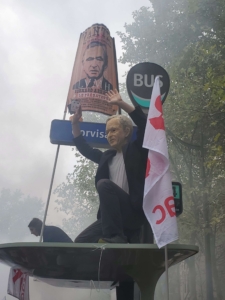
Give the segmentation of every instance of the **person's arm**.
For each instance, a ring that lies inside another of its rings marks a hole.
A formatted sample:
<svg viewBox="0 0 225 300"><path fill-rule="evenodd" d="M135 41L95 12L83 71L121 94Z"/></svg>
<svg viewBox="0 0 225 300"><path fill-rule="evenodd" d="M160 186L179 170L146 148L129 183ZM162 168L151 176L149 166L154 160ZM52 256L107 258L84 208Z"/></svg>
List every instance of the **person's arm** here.
<svg viewBox="0 0 225 300"><path fill-rule="evenodd" d="M127 103L122 100L121 96L117 90L115 89L116 90L112 90L107 93L107 95L109 98L108 102L112 104L117 105L122 109L129 114L135 110L135 107Z"/></svg>
<svg viewBox="0 0 225 300"><path fill-rule="evenodd" d="M133 122L137 125L136 140L136 144L140 147L142 148L143 141L144 137L147 120L147 116L144 113L140 107L141 106L137 106L133 112L129 114Z"/></svg>
<svg viewBox="0 0 225 300"><path fill-rule="evenodd" d="M81 106L79 106L78 110L74 113L75 114L71 116L70 119L72 126L72 133L75 139L77 137L81 134L79 123L80 118L81 120L82 114Z"/></svg>
<svg viewBox="0 0 225 300"><path fill-rule="evenodd" d="M90 146L82 136L80 129L79 120L81 119L82 115L82 110L80 105L78 109L70 118L70 119L72 126L72 133L74 137L74 143L80 153L87 158L98 164L102 156L102 151L98 150L100 149L95 149Z"/></svg>

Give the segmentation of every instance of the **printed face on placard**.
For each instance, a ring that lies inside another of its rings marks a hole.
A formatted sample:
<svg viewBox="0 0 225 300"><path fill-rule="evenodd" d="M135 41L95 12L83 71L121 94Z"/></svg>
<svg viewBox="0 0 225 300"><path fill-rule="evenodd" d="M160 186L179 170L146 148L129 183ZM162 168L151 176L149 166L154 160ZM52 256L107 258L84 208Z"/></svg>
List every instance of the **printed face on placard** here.
<svg viewBox="0 0 225 300"><path fill-rule="evenodd" d="M115 115L118 110L118 106L109 103L108 99L107 92L116 88L118 89L118 82L116 54L114 38L110 36L110 30L103 24L96 23L89 27L85 31L81 33L75 59L67 100L67 104L70 115L74 112L71 108L74 100L78 100L80 104L82 111L93 111L102 113L108 115Z"/></svg>
<svg viewBox="0 0 225 300"><path fill-rule="evenodd" d="M86 50L84 54L83 61L83 68L85 72L89 79L93 78L94 79L98 79L101 77L102 77L105 67L104 55L104 51L103 47L99 46L95 46L87 49Z"/></svg>

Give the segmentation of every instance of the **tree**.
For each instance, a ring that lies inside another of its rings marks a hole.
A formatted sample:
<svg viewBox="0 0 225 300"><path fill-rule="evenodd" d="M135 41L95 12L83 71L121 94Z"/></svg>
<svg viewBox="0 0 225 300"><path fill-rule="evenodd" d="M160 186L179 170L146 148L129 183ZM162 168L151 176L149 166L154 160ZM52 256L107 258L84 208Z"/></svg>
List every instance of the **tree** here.
<svg viewBox="0 0 225 300"><path fill-rule="evenodd" d="M220 181L217 176L224 176L223 166L224 162L224 136L225 132L223 124L223 119L225 115L225 104L224 106L225 92L221 83L221 78L220 68L225 65L225 60L221 53L224 49L223 45L221 51L212 42L206 41L199 41L197 44L186 47L183 55L180 59L173 67L171 71L172 78L180 78L174 82L172 90L173 101L168 102L167 109L167 115L173 112L173 122L169 121L169 136L172 140L171 147L177 147L171 154L172 161L177 163L172 165L177 169L177 173L182 176L183 182L190 194L185 196L190 202L190 212L194 217L188 216L190 233L193 242L198 241L205 256L206 276L207 299L213 299L212 273L214 264L211 248L216 248L212 243L214 214L217 215L220 209L219 205L215 205L215 196L218 191L218 187L222 188ZM177 152L182 155L183 159L182 167L177 158ZM216 276L216 268L214 268L214 276ZM178 170L180 164L180 170Z"/></svg>
<svg viewBox="0 0 225 300"><path fill-rule="evenodd" d="M1 205L0 218L1 236L4 240L15 241L13 242L20 241L29 234L28 224L33 217L38 217L42 218L44 213L43 209L43 205L42 200L36 197L24 196L20 190L12 191L8 189L2 189L0 193L0 207Z"/></svg>
<svg viewBox="0 0 225 300"><path fill-rule="evenodd" d="M224 28L225 22L224 3L222 0L218 1L200 0L195 1L189 0L190 1L182 0L178 1L172 0L165 1L159 0L150 0L150 7L143 7L133 13L134 22L131 24L124 24L125 32L117 32L123 44L123 55L118 59L122 63L127 63L131 66L142 61L148 61L157 63L165 67L169 66L182 54L185 47L190 44L194 44L202 39L207 40L214 39L224 44Z"/></svg>
<svg viewBox="0 0 225 300"><path fill-rule="evenodd" d="M94 175L96 171L97 165L82 156L76 150L75 154L77 161L74 170L74 172L67 175L67 181L59 185L54 191L57 196L56 202L59 206L59 210L64 212L68 217L63 219L63 226L68 234L75 237L77 234L89 224L91 220L95 221L96 217L98 204L98 200L97 193L95 188L94 179Z"/></svg>
<svg viewBox="0 0 225 300"><path fill-rule="evenodd" d="M222 1L199 0L195 1L176 1L170 0L166 2L152 0L152 8L143 7L133 14L134 20L132 24L125 24L125 33L119 33L123 45L124 52L119 61L132 65L144 61L151 61L163 65L169 72L171 79L171 89L169 97L164 106L164 112L167 128L170 155L174 178L182 182L184 189L185 209L183 214L179 219L181 235L181 241L196 243L200 246L201 258L205 257L205 263L206 283L200 282L194 276L194 272L189 278L192 289L189 299L201 298L201 294L197 286L204 285L206 292L202 297L206 299L213 299L212 277L213 274L218 300L221 294L217 285L218 271L218 265L214 268L216 261L213 257L217 257L216 246L219 242L220 235L213 236L218 230L222 230L224 222L224 213L222 203L224 199L224 188L222 184L224 180L224 140L225 130L224 126L225 112L224 66L225 62L224 39L224 10ZM193 264L189 264L189 269L193 268Z"/></svg>

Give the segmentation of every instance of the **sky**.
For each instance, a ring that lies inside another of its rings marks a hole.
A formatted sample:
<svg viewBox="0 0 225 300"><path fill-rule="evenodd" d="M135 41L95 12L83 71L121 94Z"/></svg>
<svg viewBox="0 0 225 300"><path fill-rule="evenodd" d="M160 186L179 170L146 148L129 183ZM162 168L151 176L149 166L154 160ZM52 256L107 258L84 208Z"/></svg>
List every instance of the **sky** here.
<svg viewBox="0 0 225 300"><path fill-rule="evenodd" d="M64 0L33 1L27 0L0 0L0 89L1 93L0 110L0 189L5 188L12 190L20 189L26 195L40 198L46 203L57 146L51 144L49 138L50 126L52 119L62 119L74 61L80 33L95 23L103 23L109 28L111 35L115 40L118 59L122 53L122 46L116 31L124 31L124 24L133 22L132 13L142 6L150 6L150 2L146 0L130 0L98 1L84 0L80 1ZM62 146L60 150L53 189L66 180L66 175L73 170L75 159L71 147ZM62 217L55 209L54 199L51 200L47 220L48 224L60 225ZM0 265L0 300L6 295L6 288L8 276L8 268ZM118 64L118 74L120 82L124 81L123 74L128 70L127 66ZM27 237L26 241L35 241L35 237ZM43 296L41 300L50 299ZM6 299L14 299L8 295Z"/></svg>

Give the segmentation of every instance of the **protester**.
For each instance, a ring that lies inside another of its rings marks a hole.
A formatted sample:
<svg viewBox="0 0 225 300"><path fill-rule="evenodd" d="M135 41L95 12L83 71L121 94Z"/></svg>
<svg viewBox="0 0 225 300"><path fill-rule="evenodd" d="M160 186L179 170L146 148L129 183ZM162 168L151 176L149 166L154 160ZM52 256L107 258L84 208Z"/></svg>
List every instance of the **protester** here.
<svg viewBox="0 0 225 300"><path fill-rule="evenodd" d="M74 143L82 155L98 164L98 168L95 178L95 184L99 195L100 205L96 221L82 232L78 236L74 241L78 243L98 242L119 243L137 243L140 229L145 219L142 207L146 165L148 151L142 147L146 123L146 116L139 107L134 107L123 101L117 90L106 93L108 94L110 104L117 105L127 113L129 114L130 118L123 115L117 115L109 117L106 122L106 132L108 142L112 149L102 152L101 150L92 148L85 140L80 132L79 121L82 115L81 106L71 119L72 127L74 139ZM132 135L133 125L131 119L137 126L137 135L135 141L129 141Z"/></svg>
<svg viewBox="0 0 225 300"><path fill-rule="evenodd" d="M55 226L50 226L46 225L44 226L43 235L43 242L56 242L69 243L73 242L69 236L61 229L60 228ZM31 234L35 235L36 236L40 236L41 232L42 224L43 224L41 220L37 218L33 218L29 224L28 226L30 230Z"/></svg>

